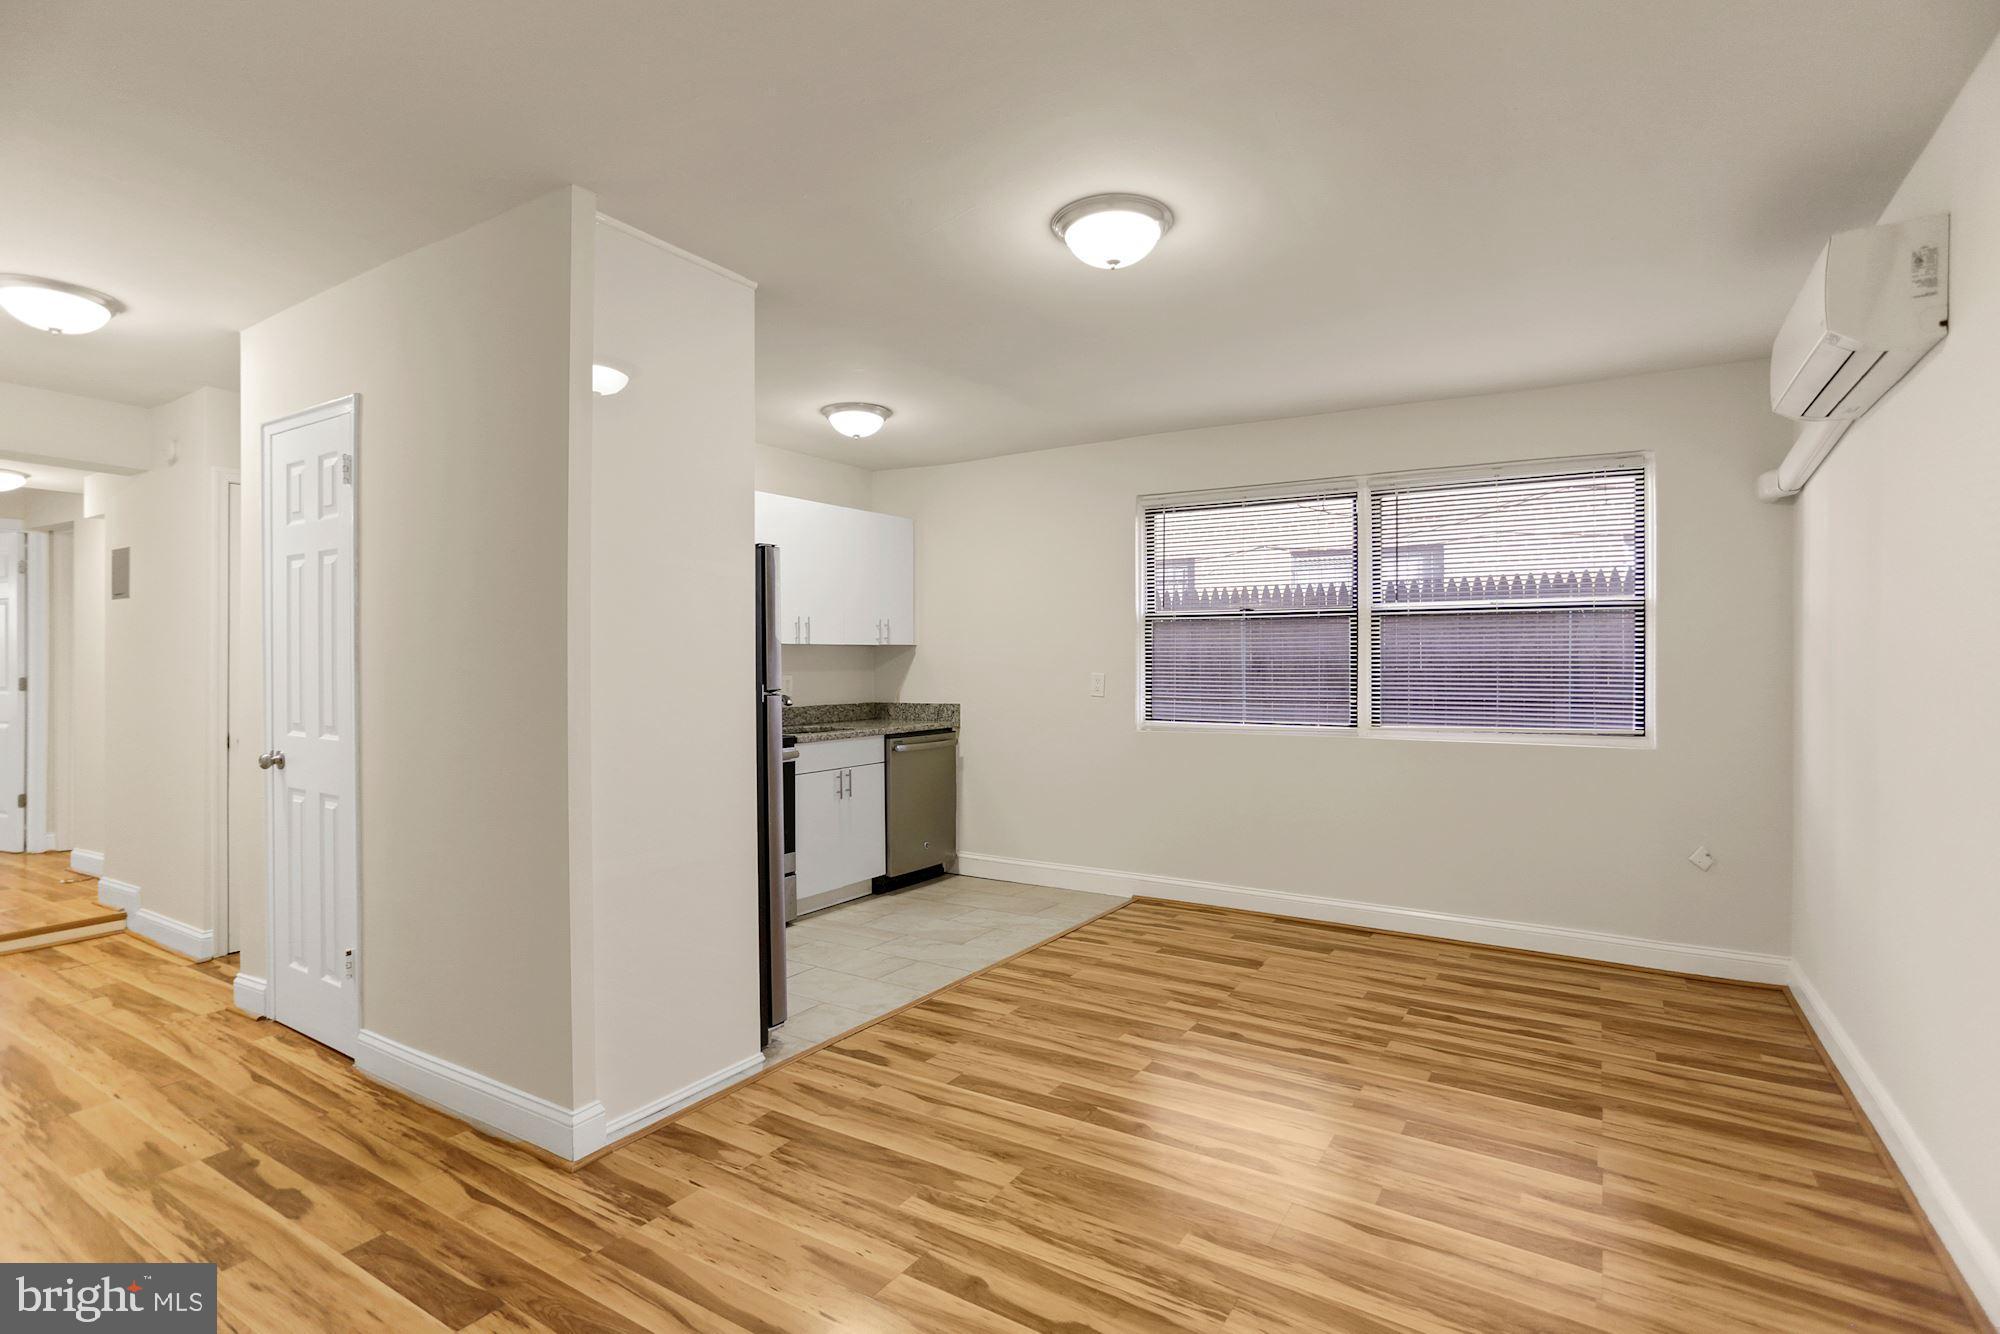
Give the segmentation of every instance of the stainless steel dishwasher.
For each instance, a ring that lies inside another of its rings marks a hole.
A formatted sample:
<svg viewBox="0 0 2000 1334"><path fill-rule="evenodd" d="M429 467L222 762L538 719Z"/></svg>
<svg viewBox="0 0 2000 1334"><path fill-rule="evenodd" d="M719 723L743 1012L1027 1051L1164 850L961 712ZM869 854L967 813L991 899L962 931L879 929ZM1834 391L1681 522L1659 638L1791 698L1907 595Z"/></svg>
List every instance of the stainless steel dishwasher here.
<svg viewBox="0 0 2000 1334"><path fill-rule="evenodd" d="M956 865L957 732L948 730L890 736L886 749L886 881L929 870Z"/></svg>

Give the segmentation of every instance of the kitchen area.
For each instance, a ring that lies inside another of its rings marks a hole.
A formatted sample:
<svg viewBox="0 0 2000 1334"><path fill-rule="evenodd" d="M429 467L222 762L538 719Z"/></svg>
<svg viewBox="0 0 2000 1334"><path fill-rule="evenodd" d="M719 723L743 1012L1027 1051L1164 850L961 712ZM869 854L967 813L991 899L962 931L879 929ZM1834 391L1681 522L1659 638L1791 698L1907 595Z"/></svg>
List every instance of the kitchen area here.
<svg viewBox="0 0 2000 1334"><path fill-rule="evenodd" d="M913 648L918 642L915 609L915 532L908 518L760 491L756 495L760 969L766 1065L821 1044L1110 910L1121 898L957 876L961 717L956 703L869 700L792 702L787 658Z"/></svg>

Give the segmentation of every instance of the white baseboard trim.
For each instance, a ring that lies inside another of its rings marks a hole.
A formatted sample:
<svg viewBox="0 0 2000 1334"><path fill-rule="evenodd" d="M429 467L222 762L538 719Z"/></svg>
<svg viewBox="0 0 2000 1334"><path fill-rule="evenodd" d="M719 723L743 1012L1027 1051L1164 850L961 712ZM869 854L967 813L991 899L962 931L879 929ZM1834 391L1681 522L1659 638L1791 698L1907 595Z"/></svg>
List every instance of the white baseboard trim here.
<svg viewBox="0 0 2000 1334"><path fill-rule="evenodd" d="M141 890L135 885L104 877L99 873L97 900L105 906L122 909L129 914L137 912Z"/></svg>
<svg viewBox="0 0 2000 1334"><path fill-rule="evenodd" d="M101 878L104 870L104 856L102 852L80 849L72 849L70 859L71 869L79 873Z"/></svg>
<svg viewBox="0 0 2000 1334"><path fill-rule="evenodd" d="M99 876L97 897L100 904L124 910L127 915L125 928L168 949L199 961L216 957L216 951L213 931L198 928L159 912L140 907L142 890L134 884Z"/></svg>
<svg viewBox="0 0 2000 1334"><path fill-rule="evenodd" d="M1966 1282L1990 1318L2000 1319L2000 1248L1975 1219L1888 1090L1805 973L1794 964L1790 979L1792 994L1891 1155Z"/></svg>
<svg viewBox="0 0 2000 1334"><path fill-rule="evenodd" d="M213 931L199 929L178 920L148 909L127 910L127 929L175 952L200 962L216 956Z"/></svg>
<svg viewBox="0 0 2000 1334"><path fill-rule="evenodd" d="M266 979L238 972L232 983L232 998L238 1009L261 1018L269 1017L268 1000L268 983Z"/></svg>
<svg viewBox="0 0 2000 1334"><path fill-rule="evenodd" d="M568 1160L583 1156L577 1150L579 1139L603 1138L604 1108L596 1101L572 1109L524 1091L473 1070L368 1030L362 1030L357 1037L356 1068L365 1074L488 1131L534 1145Z"/></svg>
<svg viewBox="0 0 2000 1334"><path fill-rule="evenodd" d="M582 1157L606 1145L640 1132L682 1110L693 1103L763 1068L764 1056L758 1053L672 1092L662 1095L635 1109L604 1120L596 1130L600 1137L597 1143L588 1145L579 1142L577 1156Z"/></svg>
<svg viewBox="0 0 2000 1334"><path fill-rule="evenodd" d="M961 852L957 869L962 875L1089 892L1150 897L1247 910L1372 929L1387 930L1728 979L1783 985L1790 977L1790 960L1782 956L1570 928L1304 895L1285 891Z"/></svg>

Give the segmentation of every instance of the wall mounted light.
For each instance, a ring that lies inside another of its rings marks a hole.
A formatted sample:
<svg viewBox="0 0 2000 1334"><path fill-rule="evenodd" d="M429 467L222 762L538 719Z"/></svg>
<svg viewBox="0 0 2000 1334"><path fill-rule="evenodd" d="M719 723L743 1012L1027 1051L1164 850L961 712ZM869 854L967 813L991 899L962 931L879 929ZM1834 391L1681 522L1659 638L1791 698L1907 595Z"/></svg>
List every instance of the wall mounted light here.
<svg viewBox="0 0 2000 1334"><path fill-rule="evenodd" d="M0 309L27 326L44 332L73 335L87 334L102 328L124 307L113 298L90 289L46 279L14 274L0 274Z"/></svg>
<svg viewBox="0 0 2000 1334"><path fill-rule="evenodd" d="M599 396L612 396L622 391L629 384L630 374L609 365L599 363L592 366L592 392Z"/></svg>
<svg viewBox="0 0 2000 1334"><path fill-rule="evenodd" d="M844 402L823 406L820 410L835 430L844 436L857 439L869 437L879 431L893 413L890 408L877 404L862 402Z"/></svg>
<svg viewBox="0 0 2000 1334"><path fill-rule="evenodd" d="M1144 259L1174 223L1174 213L1164 203L1146 196L1122 193L1107 193L1083 198L1066 205L1051 218L1051 229L1080 261L1101 269L1126 268Z"/></svg>
<svg viewBox="0 0 2000 1334"><path fill-rule="evenodd" d="M0 469L0 493L9 492L20 489L28 484L30 479L27 474L11 469Z"/></svg>

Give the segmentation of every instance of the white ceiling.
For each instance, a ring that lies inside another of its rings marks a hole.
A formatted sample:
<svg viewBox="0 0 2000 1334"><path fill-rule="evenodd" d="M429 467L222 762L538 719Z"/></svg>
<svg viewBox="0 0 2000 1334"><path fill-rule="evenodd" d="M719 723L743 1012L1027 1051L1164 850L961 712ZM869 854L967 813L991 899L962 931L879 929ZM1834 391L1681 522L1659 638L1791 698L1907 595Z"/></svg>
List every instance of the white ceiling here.
<svg viewBox="0 0 2000 1334"><path fill-rule="evenodd" d="M988 5L923 0L622 0L495 6L488 0L175 0L6 0L0 55L0 270L41 273L113 292L131 307L105 334L61 340L0 321L0 379L147 404L235 378L235 330L388 258L568 181L597 190L603 210L758 280L760 438L870 467L946 461L1182 427L1587 378L1759 354L1826 231L1872 221L2000 24L1993 0L1671 0L1356 0L1020 0ZM1071 260L1045 224L1064 201L1107 189L1156 193L1180 223L1140 268L1107 274ZM834 437L815 409L844 398L890 403L897 418L867 443Z"/></svg>

